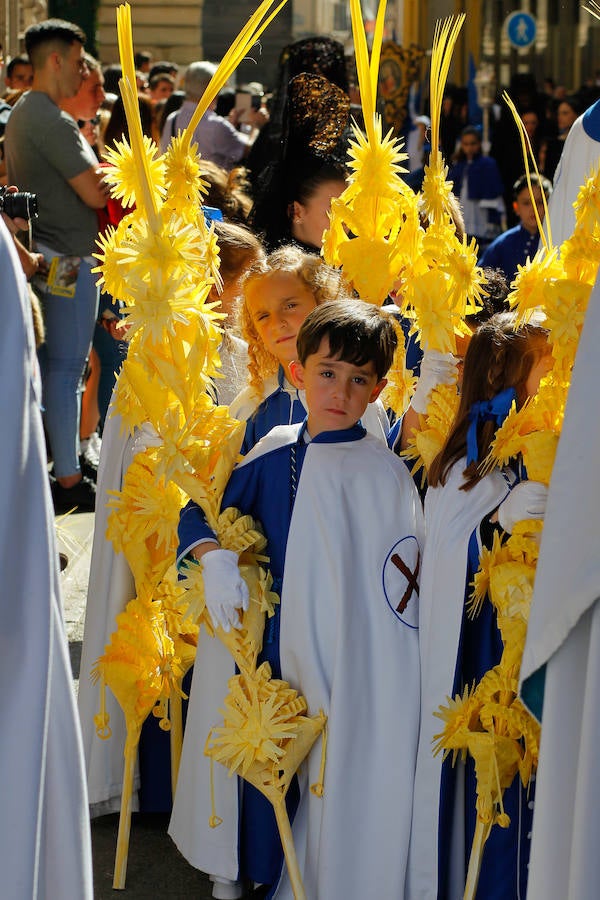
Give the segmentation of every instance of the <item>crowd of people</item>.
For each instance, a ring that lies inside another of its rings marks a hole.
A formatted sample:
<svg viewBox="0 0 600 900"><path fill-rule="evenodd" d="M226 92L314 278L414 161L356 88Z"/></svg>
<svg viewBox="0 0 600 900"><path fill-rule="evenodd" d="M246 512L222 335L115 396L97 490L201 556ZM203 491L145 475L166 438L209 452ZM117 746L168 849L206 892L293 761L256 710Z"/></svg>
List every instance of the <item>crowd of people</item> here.
<svg viewBox="0 0 600 900"><path fill-rule="evenodd" d="M600 147L600 116L594 84L571 96L548 81L540 92L530 76L514 76L511 92L538 163L539 175L525 176L517 128L498 106L489 156L461 90L448 88L443 101L440 138L453 184L456 234L476 238L488 294L455 356L407 344L407 359L419 379L409 406L396 418L380 399L401 332L392 298L380 310L361 301L319 254L331 204L347 187L351 104L344 48L331 38L312 38L285 49L273 93L256 83L220 93L197 125L192 139L201 153L205 216L217 234L223 288L210 294L225 315L220 348L222 368L210 394L246 426L240 460L228 482L223 503L259 520L266 536L273 591L280 596L259 658L306 697L310 711L325 710L329 720L325 796L310 794L319 764L315 750L287 796L306 894L312 899L462 897L476 817L476 779L472 761L461 767L432 755L433 712L446 696L459 695L499 662L503 646L491 606L475 620L466 612L470 587L484 552L513 532L516 522L545 519L548 489L529 478L519 458L484 474L481 467L512 404L523 408L553 363L542 317L521 326L505 300L519 267L534 256L548 202L555 242L568 235L572 201ZM118 491L134 456L160 439L149 423L128 434L110 397L128 348L120 299L99 290L95 273L97 237L120 222L132 207L109 194L110 153L129 135L117 65L103 66L85 51L86 35L73 23L50 19L27 29L24 54L8 63L0 112L4 184L37 196L37 213L1 222L2 286L13 307L1 362L16 368L25 395L5 398L12 435L22 435L24 416L36 439L13 463L25 488L9 505L22 530L5 527L7 550L32 543L19 507L36 520L47 565L27 591L52 603L36 630L61 651L40 650L29 679L61 715L53 729L40 699L38 717L44 753L18 762L19 746L8 746L5 766L37 773L24 792L48 805L46 833L31 822L4 843L36 858L49 854L58 833L70 842L63 883L36 863L36 878L51 885L38 896L87 896L91 890L85 783L91 817L119 809L125 728L116 700L107 698L113 738L101 743L96 736L97 689L87 677L135 590L133 574L106 537L108 492ZM215 770L201 752L236 666L218 639L202 633L188 691L190 696L177 791L171 794L167 736L151 720L142 732L135 804L142 811L172 812L169 833L189 863L211 876L214 898L292 897L273 809L255 788ZM96 510L78 705L83 747L66 681L64 636L58 621L51 508ZM135 58L140 122L160 153L187 127L217 67L201 59L184 68L140 52ZM181 511L177 565L202 567L206 608L215 628L236 629L249 599L236 554L221 547L200 506L192 501ZM482 858L478 898L502 900L526 896L532 831L536 831L535 786L526 791L517 781L504 794L510 827L494 829ZM414 481L402 456L422 421L434 388L458 383L460 398L450 433L427 471L427 485ZM416 185L427 162L429 109L404 129L420 131L407 180ZM567 170L560 160L571 131L586 147ZM229 815L220 830L208 826L213 793ZM7 620L4 633L24 633L26 623ZM53 832L53 818L72 822L66 832ZM16 494L6 467L4 497ZM37 885L6 896L37 896ZM15 886L29 884L15 866Z"/></svg>

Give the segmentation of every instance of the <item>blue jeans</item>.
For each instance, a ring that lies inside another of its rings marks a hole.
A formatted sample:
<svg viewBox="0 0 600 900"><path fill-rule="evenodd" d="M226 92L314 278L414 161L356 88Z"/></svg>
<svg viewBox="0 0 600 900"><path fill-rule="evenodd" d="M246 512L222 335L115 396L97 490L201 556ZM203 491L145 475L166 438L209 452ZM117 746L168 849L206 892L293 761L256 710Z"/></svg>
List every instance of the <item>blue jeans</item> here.
<svg viewBox="0 0 600 900"><path fill-rule="evenodd" d="M92 265L82 258L74 297L59 296L46 291L42 296L46 335L45 343L40 349L40 361L43 383L44 420L54 463L54 473L58 478L73 475L80 471L79 460L79 432L81 396L83 384L83 376L91 344L98 307L99 291L96 286L97 276L91 274Z"/></svg>

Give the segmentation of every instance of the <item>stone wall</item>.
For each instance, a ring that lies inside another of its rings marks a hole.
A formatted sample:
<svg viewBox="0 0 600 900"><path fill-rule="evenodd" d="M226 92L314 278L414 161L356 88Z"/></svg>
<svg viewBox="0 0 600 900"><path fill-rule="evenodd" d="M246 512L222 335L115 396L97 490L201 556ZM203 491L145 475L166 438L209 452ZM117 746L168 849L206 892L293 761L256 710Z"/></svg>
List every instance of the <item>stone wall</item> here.
<svg viewBox="0 0 600 900"><path fill-rule="evenodd" d="M151 50L156 59L170 59L183 66L198 59L208 59L218 62L256 8L257 0L162 0L133 0L132 15L134 50ZM239 83L252 80L274 83L280 50L292 39L292 0L289 1L265 32L259 46L252 49L247 60L241 63L237 76ZM115 10L120 0L102 0L99 12L97 40L99 53L103 63L118 62L118 51Z"/></svg>

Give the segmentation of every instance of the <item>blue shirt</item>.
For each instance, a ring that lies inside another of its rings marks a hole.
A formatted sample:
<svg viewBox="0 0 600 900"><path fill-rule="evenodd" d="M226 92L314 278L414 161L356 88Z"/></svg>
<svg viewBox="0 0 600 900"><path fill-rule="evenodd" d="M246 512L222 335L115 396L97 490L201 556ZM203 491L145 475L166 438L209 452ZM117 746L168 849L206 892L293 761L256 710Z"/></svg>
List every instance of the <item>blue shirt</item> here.
<svg viewBox="0 0 600 900"><path fill-rule="evenodd" d="M297 389L293 395L285 388L285 374L283 369L280 365L278 372L278 387L267 397L260 404L247 420L245 434L241 449L241 454L245 455L253 448L257 442L276 426L286 424L296 424L302 422L306 416L306 410L300 399Z"/></svg>
<svg viewBox="0 0 600 900"><path fill-rule="evenodd" d="M503 271L509 284L513 281L517 273L517 265L524 266L528 257L532 259L538 247L539 237L537 232L532 234L519 224L500 235L486 248L479 261L480 267L489 267Z"/></svg>

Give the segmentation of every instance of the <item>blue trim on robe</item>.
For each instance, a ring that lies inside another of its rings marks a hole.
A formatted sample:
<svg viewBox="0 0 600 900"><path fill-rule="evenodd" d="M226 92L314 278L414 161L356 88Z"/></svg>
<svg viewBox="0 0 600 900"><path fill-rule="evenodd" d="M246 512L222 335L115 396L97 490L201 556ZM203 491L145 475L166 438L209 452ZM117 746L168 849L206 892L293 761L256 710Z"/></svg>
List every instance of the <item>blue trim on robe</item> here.
<svg viewBox="0 0 600 900"><path fill-rule="evenodd" d="M583 128L586 134L593 140L600 142L600 98L584 112L582 122Z"/></svg>
<svg viewBox="0 0 600 900"><path fill-rule="evenodd" d="M305 442L306 420L296 440L277 447L235 468L225 490L221 508L235 507L245 514L250 514L261 523L267 540L266 552L270 559L269 568L273 578L273 590L281 595L287 541L294 501L291 473L291 447L296 447L296 482L300 490L300 474L309 443ZM240 877L272 886L278 881L283 863L283 853L273 810L268 800L246 781L243 786L240 820L239 845ZM179 555L202 538L214 537L199 506L191 500L182 511L179 524ZM280 605L276 605L274 615L266 621L262 651L257 664L268 661L274 678L281 678L281 668L279 655ZM315 443L339 443L362 439L367 432L358 422L353 428L321 433L313 439ZM292 822L299 802L298 784L295 778L286 797L287 812Z"/></svg>
<svg viewBox="0 0 600 900"><path fill-rule="evenodd" d="M503 795L504 808L511 821L507 830L494 825L485 846L476 896L477 900L512 900L526 896L533 813L535 783L531 785L528 792L522 787L518 774ZM488 601L483 603L480 613L472 620L464 609L453 690L453 696L463 692L465 686L479 683L484 674L500 662L503 646L493 605ZM451 845L452 821L456 784L451 754L443 763L440 796L438 847L439 860L438 875L438 900L448 897ZM465 767L465 875L467 870L476 823L476 781L474 761L469 755ZM465 601L469 598L472 583L480 563L477 530L470 534Z"/></svg>
<svg viewBox="0 0 600 900"><path fill-rule="evenodd" d="M299 397L298 390L293 396L284 389L285 379L284 369L280 366L278 372L278 387L266 398L259 405L247 421L245 434L241 449L241 454L246 455L258 442L263 437L276 426L288 424L298 424L306 418L306 410Z"/></svg>

